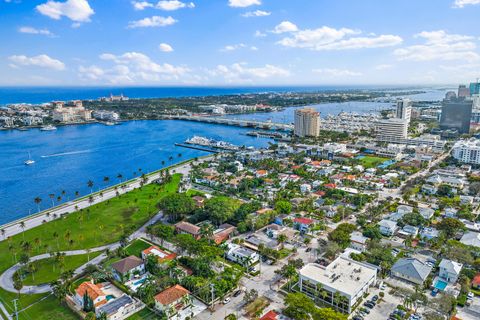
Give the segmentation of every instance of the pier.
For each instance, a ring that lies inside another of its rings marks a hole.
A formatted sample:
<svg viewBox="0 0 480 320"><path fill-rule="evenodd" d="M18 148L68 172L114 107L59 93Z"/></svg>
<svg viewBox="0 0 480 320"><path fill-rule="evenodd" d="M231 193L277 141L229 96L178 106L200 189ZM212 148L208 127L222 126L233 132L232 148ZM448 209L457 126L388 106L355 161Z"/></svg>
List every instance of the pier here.
<svg viewBox="0 0 480 320"><path fill-rule="evenodd" d="M208 123L220 124L227 125L260 129L266 130L287 131L293 131L294 126L290 124L285 124L270 122L266 122L251 120L246 120L230 118L218 117L196 116L185 116L180 115L176 116L168 116L164 119L179 120L192 121Z"/></svg>
<svg viewBox="0 0 480 320"><path fill-rule="evenodd" d="M214 153L219 153L220 151L201 146L189 144L175 143L175 147L176 146L193 149L203 151Z"/></svg>

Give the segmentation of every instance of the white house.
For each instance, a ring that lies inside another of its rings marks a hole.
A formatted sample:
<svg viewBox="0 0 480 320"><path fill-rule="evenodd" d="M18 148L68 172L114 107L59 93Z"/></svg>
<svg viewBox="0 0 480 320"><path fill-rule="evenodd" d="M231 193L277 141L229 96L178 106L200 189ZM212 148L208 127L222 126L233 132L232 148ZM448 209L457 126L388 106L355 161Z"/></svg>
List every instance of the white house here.
<svg viewBox="0 0 480 320"><path fill-rule="evenodd" d="M419 213L424 219L429 220L433 216L435 211L433 209L429 208L426 208L422 207L418 209L419 211Z"/></svg>
<svg viewBox="0 0 480 320"><path fill-rule="evenodd" d="M450 260L446 259L442 259L442 260L439 265L439 277L451 283L455 283L458 279L460 273L463 266L463 264Z"/></svg>
<svg viewBox="0 0 480 320"><path fill-rule="evenodd" d="M350 247L361 252L364 252L367 248L367 244L368 238L363 236L361 232L353 232L350 236Z"/></svg>
<svg viewBox="0 0 480 320"><path fill-rule="evenodd" d="M396 223L396 222L384 219L379 222L380 233L386 236L391 236L397 231L398 227Z"/></svg>
<svg viewBox="0 0 480 320"><path fill-rule="evenodd" d="M226 256L228 260L244 265L248 264L250 265L255 263L259 260L259 256L255 251L233 243L229 243L228 246L227 256Z"/></svg>

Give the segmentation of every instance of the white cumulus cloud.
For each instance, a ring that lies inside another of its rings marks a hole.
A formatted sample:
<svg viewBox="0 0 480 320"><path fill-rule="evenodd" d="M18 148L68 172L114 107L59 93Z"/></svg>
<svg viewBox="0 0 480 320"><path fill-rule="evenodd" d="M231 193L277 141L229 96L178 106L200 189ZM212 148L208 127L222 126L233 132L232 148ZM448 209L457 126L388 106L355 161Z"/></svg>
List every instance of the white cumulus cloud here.
<svg viewBox="0 0 480 320"><path fill-rule="evenodd" d="M166 43L162 43L160 44L159 45L159 50L163 52L173 52L174 50L171 45L170 45Z"/></svg>
<svg viewBox="0 0 480 320"><path fill-rule="evenodd" d="M254 82L257 80L262 80L271 78L286 77L290 76L290 72L284 68L268 64L260 67L248 67L246 63L236 63L229 66L219 65L213 70L209 73L214 76L220 76L224 78L227 82Z"/></svg>
<svg viewBox="0 0 480 320"><path fill-rule="evenodd" d="M194 8L195 4L192 2L186 3L176 0L163 0L165 1L160 1L156 4L156 8L167 11L174 11L183 8Z"/></svg>
<svg viewBox="0 0 480 320"><path fill-rule="evenodd" d="M276 26L272 32L278 34L298 31L298 27L293 23L289 21L284 21L282 22Z"/></svg>
<svg viewBox="0 0 480 320"><path fill-rule="evenodd" d="M39 29L32 27L26 26L22 26L24 27L20 27L18 31L21 33L32 34L45 35L51 37L55 35L47 29Z"/></svg>
<svg viewBox="0 0 480 320"><path fill-rule="evenodd" d="M422 61L441 60L447 61L450 60L464 60L471 61L480 59L480 55L476 51L475 37L455 34L449 34L443 30L438 30L436 31L424 31L416 35L415 38L419 38L424 40L423 44L409 46L395 50L394 53L400 60Z"/></svg>
<svg viewBox="0 0 480 320"><path fill-rule="evenodd" d="M160 27L169 26L174 24L178 21L174 19L174 18L170 16L166 17L158 16L154 16L150 17L147 17L143 19L129 22L128 27L129 28L151 27Z"/></svg>
<svg viewBox="0 0 480 320"><path fill-rule="evenodd" d="M90 21L90 17L95 13L93 9L90 6L87 0L68 0L64 2L49 0L49 1L36 7L37 11L44 15L56 20L61 19L62 15L76 22L86 22Z"/></svg>
<svg viewBox="0 0 480 320"><path fill-rule="evenodd" d="M55 70L60 71L65 69L65 64L59 60L52 58L45 54L29 57L25 55L13 55L8 58L12 63L12 67L27 66L34 66L51 69Z"/></svg>
<svg viewBox="0 0 480 320"><path fill-rule="evenodd" d="M149 7L154 7L154 4L146 1L132 1L132 4L135 10L140 11L145 9Z"/></svg>
<svg viewBox="0 0 480 320"><path fill-rule="evenodd" d="M294 30L290 31L276 32L278 25L273 32L278 33L289 32L291 35L284 38L277 42L279 44L283 46L295 48L304 48L318 51L329 50L342 50L368 48L376 48L393 46L401 44L403 40L401 37L394 35L373 35L361 36L362 31L345 28L337 29L325 26L316 29ZM283 30L280 27L278 31Z"/></svg>
<svg viewBox="0 0 480 320"><path fill-rule="evenodd" d="M463 8L468 5L476 5L480 4L480 0L455 0L453 7L458 8Z"/></svg>
<svg viewBox="0 0 480 320"><path fill-rule="evenodd" d="M256 10L254 11L250 11L243 14L241 15L244 17L262 17L271 15L271 12L260 10Z"/></svg>
<svg viewBox="0 0 480 320"><path fill-rule="evenodd" d="M261 1L259 0L229 0L229 6L232 7L248 7L254 5L261 5Z"/></svg>
<svg viewBox="0 0 480 320"><path fill-rule="evenodd" d="M324 68L326 69L314 69L313 72L315 73L322 74L333 77L351 77L360 76L363 74L362 73L346 69Z"/></svg>

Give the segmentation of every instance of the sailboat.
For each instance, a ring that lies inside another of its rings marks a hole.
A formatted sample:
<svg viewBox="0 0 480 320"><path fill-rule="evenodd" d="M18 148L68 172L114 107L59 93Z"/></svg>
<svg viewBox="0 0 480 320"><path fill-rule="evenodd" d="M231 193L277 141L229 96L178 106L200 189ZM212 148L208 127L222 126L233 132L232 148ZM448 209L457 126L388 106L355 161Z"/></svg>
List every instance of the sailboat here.
<svg viewBox="0 0 480 320"><path fill-rule="evenodd" d="M32 165L36 162L35 161L31 159L31 156L29 151L28 155L29 153L29 159L24 162L25 165Z"/></svg>

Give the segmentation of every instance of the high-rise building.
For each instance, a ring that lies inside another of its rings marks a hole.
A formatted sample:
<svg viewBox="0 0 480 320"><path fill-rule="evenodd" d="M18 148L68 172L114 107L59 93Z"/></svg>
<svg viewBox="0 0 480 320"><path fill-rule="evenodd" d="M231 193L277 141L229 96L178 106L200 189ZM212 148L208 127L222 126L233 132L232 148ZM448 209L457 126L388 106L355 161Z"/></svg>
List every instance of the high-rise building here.
<svg viewBox="0 0 480 320"><path fill-rule="evenodd" d="M396 118L406 120L407 123L410 123L412 108L412 101L409 99L399 99L397 102L396 114Z"/></svg>
<svg viewBox="0 0 480 320"><path fill-rule="evenodd" d="M470 89L465 85L459 85L458 91L458 95L457 93L458 98L465 98L470 96Z"/></svg>
<svg viewBox="0 0 480 320"><path fill-rule="evenodd" d="M480 94L480 83L478 80L477 82L471 83L470 84L470 95L479 94Z"/></svg>
<svg viewBox="0 0 480 320"><path fill-rule="evenodd" d="M295 110L294 133L295 135L300 137L311 136L315 137L319 135L320 125L320 113L314 109L310 108L305 108L303 109L299 109Z"/></svg>
<svg viewBox="0 0 480 320"><path fill-rule="evenodd" d="M452 130L457 130L460 134L469 133L470 129L470 122L472 115L472 110L473 100L464 100L454 99L456 100L443 101L441 118L440 119L440 128L443 130L449 129Z"/></svg>
<svg viewBox="0 0 480 320"><path fill-rule="evenodd" d="M406 120L397 118L387 119L379 120L376 124L376 130L377 140L380 141L391 142L395 142L402 141L407 138L408 130L408 124Z"/></svg>

